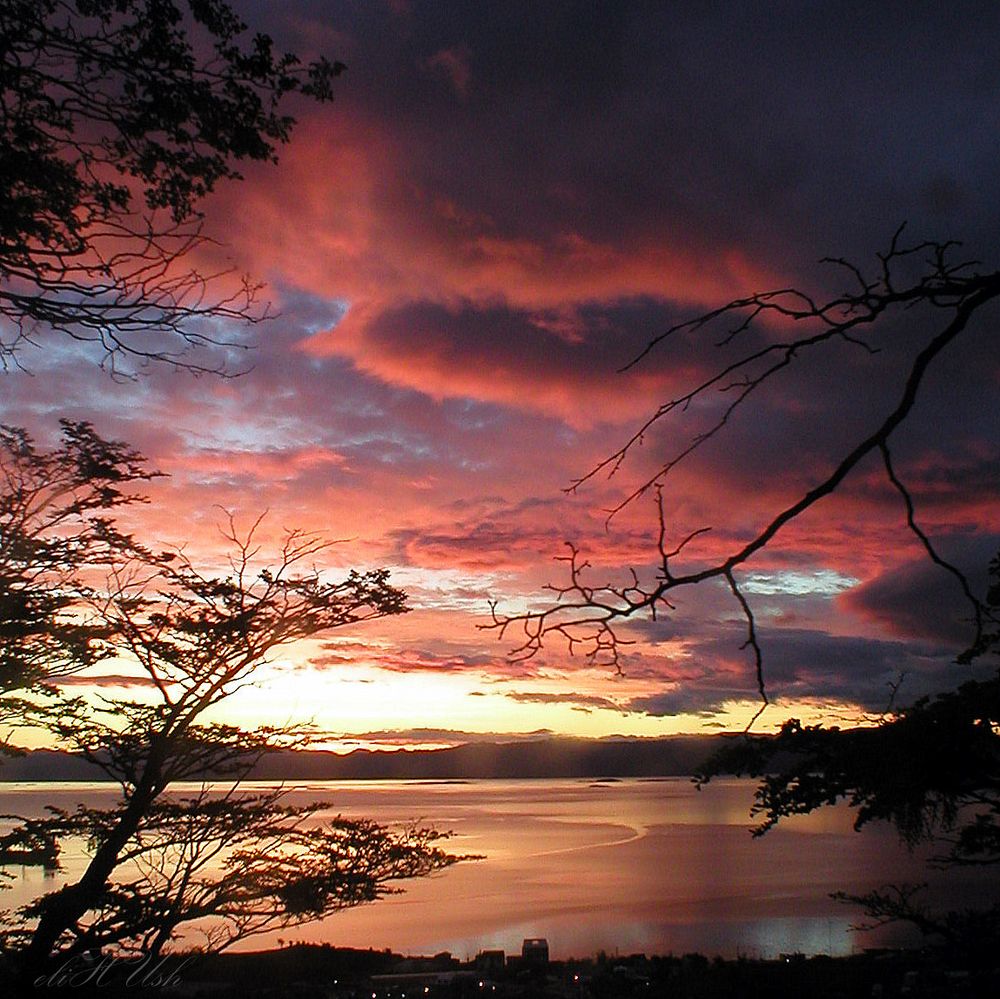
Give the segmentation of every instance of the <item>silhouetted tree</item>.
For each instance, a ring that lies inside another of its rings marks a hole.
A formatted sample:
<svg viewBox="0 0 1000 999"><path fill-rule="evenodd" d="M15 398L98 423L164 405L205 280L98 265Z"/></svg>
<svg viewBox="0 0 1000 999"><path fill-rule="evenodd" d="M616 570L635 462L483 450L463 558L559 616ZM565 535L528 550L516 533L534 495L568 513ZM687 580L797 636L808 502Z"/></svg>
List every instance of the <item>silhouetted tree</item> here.
<svg viewBox="0 0 1000 999"><path fill-rule="evenodd" d="M855 830L875 820L890 823L909 847L933 842L938 850L929 863L941 867L1000 864L1000 673L986 680L971 681L882 716L875 725L844 730L837 727L805 726L795 719L787 721L776 736L735 736L705 764L696 778L701 786L719 775L749 776L759 780L752 813L763 818L752 832L761 837L782 819L845 801L856 812ZM889 884L862 896L839 893L834 897L860 905L870 918L869 927L902 920L964 952L993 957L1000 932L1000 901L987 910L935 913L922 897L923 885ZM984 607L983 651L1000 654L996 609L1000 606L1000 555L990 565L991 582Z"/></svg>
<svg viewBox="0 0 1000 999"><path fill-rule="evenodd" d="M183 929L187 942L215 952L257 933L321 919L341 909L373 901L396 890L390 882L432 873L459 860L436 846L443 835L422 827L394 831L364 819L323 818L324 802L291 805L287 788L248 793L238 783L263 754L285 745L303 746L309 733L289 728L246 731L227 725L189 725L181 732L172 727L171 706L112 701L97 707L75 698L62 704L58 717L48 722L62 743L96 764L122 788L121 800L111 808L48 809L48 817L23 819L5 839L21 852L19 862L32 847L40 856L70 837L91 844L92 860L85 876L75 885L44 895L22 908L4 929L5 945L19 955L28 981L42 973L50 957L60 963L87 952L158 955ZM169 782L211 779L194 793L165 793ZM148 785L151 767L161 772L156 785ZM102 883L94 863L110 868Z"/></svg>
<svg viewBox="0 0 1000 999"><path fill-rule="evenodd" d="M314 565L329 543L299 531L289 531L274 565L262 564L255 536L260 520L241 535L230 517L222 532L231 546L228 575L206 574L184 551L156 552L117 530L107 512L135 499L123 487L149 477L142 456L122 443L103 441L87 424L64 424L64 444L49 452L37 450L23 430L6 430L6 479L0 501L4 542L2 624L13 637L4 689L50 690L49 698L22 697L16 707L23 723L47 728L56 742L96 764L122 788L119 802L109 809L50 810L49 818L4 817L19 823L0 837L0 862L53 864L66 837L83 837L89 845L89 861L81 878L30 903L5 933L29 982L54 959L97 949L159 951L182 924L215 918L201 929L213 949L270 927L294 924L382 896L392 880L430 873L457 860L434 845L439 834L419 828L396 833L364 821L316 822L320 805L290 806L283 793L243 794L238 784L263 752L308 743L309 731L285 727L252 731L200 721L206 711L242 687L278 648L358 622L405 613L405 594L389 584L387 570L351 573L332 581ZM113 655L130 669L148 696L141 702L87 700L54 695L52 685L59 677ZM228 783L186 798L166 794L174 782L211 777Z"/></svg>
<svg viewBox="0 0 1000 999"><path fill-rule="evenodd" d="M191 349L236 344L231 333L220 332L219 321L256 321L265 314L255 305L258 288L244 279L236 289L213 299L213 279L184 261L203 240L199 202L220 180L238 178L240 161L274 160L277 147L288 140L294 120L283 108L293 94L325 102L343 65L321 58L305 65L294 54L279 54L266 34L247 36L247 27L224 0L4 0L0 12L0 363L18 364L18 347L52 331L98 346L113 373L127 357L133 362L158 360L194 370L222 370L222 364Z"/></svg>
<svg viewBox="0 0 1000 999"><path fill-rule="evenodd" d="M857 929L868 930L896 923L906 923L918 929L925 938L937 942L952 959L967 965L993 967L996 961L997 945L1000 940L1000 901L987 909L969 907L959 910L940 911L929 908L925 896L926 884L887 884L876 890L860 895L838 892L831 894L834 899L860 907L865 913L865 921L857 924Z"/></svg>
<svg viewBox="0 0 1000 999"><path fill-rule="evenodd" d="M37 689L54 679L82 669L113 653L113 647L103 640L107 627L81 604L81 598L111 560L129 548L132 540L117 533L109 517L115 511L142 498L127 487L152 478L141 455L123 442L104 440L89 423L62 421L62 443L49 450L41 450L23 429L0 425L0 721L11 721L20 703L14 693Z"/></svg>
<svg viewBox="0 0 1000 999"><path fill-rule="evenodd" d="M909 845L936 839L944 849L936 862L949 865L990 864L1000 862L1000 676L983 681L970 681L953 690L918 700L915 704L882 717L875 725L850 729L802 725L796 718L786 722L776 736L737 735L705 765L700 775L702 783L721 773L760 778L753 814L764 817L753 833L763 835L783 817L800 814L843 800L858 812L854 826L859 829L875 819L891 823Z"/></svg>

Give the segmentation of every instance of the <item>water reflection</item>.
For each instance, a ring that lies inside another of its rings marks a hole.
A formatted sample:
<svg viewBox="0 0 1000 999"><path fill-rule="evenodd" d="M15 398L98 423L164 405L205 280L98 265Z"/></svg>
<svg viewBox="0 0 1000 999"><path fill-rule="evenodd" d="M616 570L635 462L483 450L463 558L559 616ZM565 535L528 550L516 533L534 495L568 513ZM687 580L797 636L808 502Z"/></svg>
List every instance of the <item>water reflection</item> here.
<svg viewBox="0 0 1000 999"><path fill-rule="evenodd" d="M849 929L856 914L828 897L835 890L862 892L889 880L932 880L953 902L971 905L996 889L980 872L932 873L900 846L891 830L876 827L856 835L847 809L830 809L786 823L758 841L747 832L752 785L740 781L718 782L700 793L685 779L594 784L586 781L483 781L442 784L411 782L312 782L295 787L294 799L332 801L331 814L368 816L385 823L412 822L455 830L454 851L488 855L485 861L466 864L407 886L407 894L335 915L325 922L254 938L243 944L244 949L277 946L277 938L428 953L448 949L462 958L490 946L516 952L525 936L547 936L556 958L598 951L774 955L784 952L844 954L888 939L887 934L860 937ZM40 814L46 804L110 803L115 793L108 785L0 785L1 811ZM3 903L13 906L54 885L34 869L23 870ZM76 855L65 854L66 875L78 875L86 861L80 843Z"/></svg>

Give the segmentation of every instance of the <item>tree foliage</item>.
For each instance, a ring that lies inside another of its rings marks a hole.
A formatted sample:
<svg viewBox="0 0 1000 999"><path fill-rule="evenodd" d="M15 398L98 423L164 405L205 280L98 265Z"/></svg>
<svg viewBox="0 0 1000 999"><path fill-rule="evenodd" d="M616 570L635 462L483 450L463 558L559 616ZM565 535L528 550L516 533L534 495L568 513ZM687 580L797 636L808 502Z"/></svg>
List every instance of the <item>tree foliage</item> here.
<svg viewBox="0 0 1000 999"><path fill-rule="evenodd" d="M64 424L62 445L43 452L18 428L4 431L0 626L11 639L4 660L4 690L49 691L47 698L21 697L15 707L21 723L45 728L56 743L98 766L121 790L111 808L50 809L46 817L5 816L0 862L55 864L64 841L86 842L89 858L83 876L22 908L3 933L30 981L54 960L94 950L158 952L188 923L199 927L207 946L218 949L252 933L307 921L384 895L395 880L429 874L458 860L438 847L439 833L425 829L392 831L363 820L322 819L322 804L291 805L284 791L245 793L239 783L264 752L309 743L309 729L282 727L249 731L204 720L205 712L246 685L278 649L334 629L406 612L406 595L389 583L387 570L353 571L336 580L316 565L330 543L300 531L289 531L273 565L263 561L256 537L261 519L241 534L230 517L221 530L231 549L225 575L206 572L184 551L156 551L117 529L110 513L137 498L126 487L150 477L141 454L123 444L102 439L87 424ZM55 693L59 678L112 656L144 696L136 701L82 699ZM192 795L174 794L170 785L190 781L220 781Z"/></svg>
<svg viewBox="0 0 1000 999"><path fill-rule="evenodd" d="M52 331L99 346L113 372L129 357L134 363L156 359L197 370L217 366L190 350L233 341L216 328L217 321L256 320L256 287L249 282L213 298L213 280L183 259L202 242L200 201L222 180L239 178L241 162L273 160L295 123L285 106L294 94L325 102L343 65L323 58L304 64L296 55L277 52L270 36L249 33L228 2L213 0L6 0L0 10L0 363L16 365L19 347Z"/></svg>
<svg viewBox="0 0 1000 999"><path fill-rule="evenodd" d="M848 729L802 725L796 718L786 722L777 736L737 736L708 763L699 778L704 782L721 773L759 778L753 814L763 817L754 834L763 835L781 819L845 801L856 811L855 829L874 821L890 822L909 845L936 839L945 850L937 861L948 864L992 864L1000 861L1000 676L988 680L966 682L957 689L920 700L873 726Z"/></svg>
<svg viewBox="0 0 1000 999"><path fill-rule="evenodd" d="M742 734L733 738L708 760L696 778L701 786L719 775L747 776L759 780L752 814L761 818L753 835L762 836L783 819L844 801L854 810L856 831L877 820L891 824L909 847L932 842L936 851L930 862L939 867L1000 864L1000 671L988 679L971 681L880 717L876 725L847 729L787 721L776 736ZM867 928L904 921L953 948L980 956L993 956L1000 929L1000 900L987 910L936 912L922 896L925 885L887 884L864 895L835 894L838 899L860 905L868 916ZM983 650L1000 655L1000 554L990 563L990 584L984 603Z"/></svg>
<svg viewBox="0 0 1000 999"><path fill-rule="evenodd" d="M155 477L140 454L122 442L103 439L89 423L63 421L61 443L50 450L41 450L22 428L0 426L0 711L11 706L10 692L35 689L53 679L82 669L111 654L111 647L103 640L107 629L80 602L104 568L132 543L115 531L109 515L142 498L128 487Z"/></svg>
<svg viewBox="0 0 1000 999"><path fill-rule="evenodd" d="M94 863L110 842L119 843L113 867L103 884L89 889L86 909L70 921L65 917L71 903L75 911L87 880L42 896L21 909L5 929L6 946L20 951L33 975L45 964L43 954L33 961L38 933L59 912L62 929L49 946L61 961L89 951L158 955L183 930L186 942L215 952L254 934L319 919L347 907L370 902L395 891L392 881L430 874L459 860L436 845L443 835L422 827L394 831L364 819L329 818L326 803L290 804L290 791L282 788L251 792L239 789L239 781L263 754L282 746L304 744L309 733L289 728L246 731L227 725L191 725L169 736L169 706L110 701L100 708L72 698L49 724L62 743L96 764L121 787L121 798L111 809L80 805L74 810L49 807L47 817L21 819L9 837L12 846L39 851L72 839L88 844ZM195 791L168 792L167 783L212 779ZM151 794L144 787L149 768L159 767L162 787ZM153 757L156 745L170 743L159 764Z"/></svg>
<svg viewBox="0 0 1000 999"><path fill-rule="evenodd" d="M950 955L966 966L994 967L997 943L1000 938L1000 901L987 909L967 908L942 912L929 908L925 895L927 886L918 884L889 884L863 895L835 892L832 897L840 901L861 907L865 913L865 921L857 925L859 929L870 930L895 923L907 923L918 929L924 937L936 940L945 947Z"/></svg>

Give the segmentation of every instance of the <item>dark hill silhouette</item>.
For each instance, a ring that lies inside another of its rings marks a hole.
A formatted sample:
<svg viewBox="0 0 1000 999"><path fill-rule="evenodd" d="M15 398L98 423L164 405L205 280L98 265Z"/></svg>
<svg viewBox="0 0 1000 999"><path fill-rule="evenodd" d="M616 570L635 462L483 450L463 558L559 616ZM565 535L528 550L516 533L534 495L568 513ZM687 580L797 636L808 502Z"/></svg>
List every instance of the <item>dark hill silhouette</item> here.
<svg viewBox="0 0 1000 999"><path fill-rule="evenodd" d="M503 778L592 778L686 776L694 773L718 744L718 736L679 736L661 739L637 740L594 740L570 738L556 738L505 743L478 743L437 750L375 751L360 749L344 754L322 751L280 751L267 755L251 771L249 779L276 780L399 779L446 780ZM36 750L0 763L0 781L97 781L104 778L101 769L71 754L48 750Z"/></svg>

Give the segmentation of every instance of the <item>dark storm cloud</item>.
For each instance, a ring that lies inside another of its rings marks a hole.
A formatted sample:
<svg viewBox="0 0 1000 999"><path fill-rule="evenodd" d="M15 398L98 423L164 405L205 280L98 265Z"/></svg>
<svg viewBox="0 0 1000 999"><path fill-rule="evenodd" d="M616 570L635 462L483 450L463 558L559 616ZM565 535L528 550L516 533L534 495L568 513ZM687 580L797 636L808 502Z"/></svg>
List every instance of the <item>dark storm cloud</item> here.
<svg viewBox="0 0 1000 999"><path fill-rule="evenodd" d="M470 354L497 379L512 371L529 391L542 379L598 383L612 377L647 344L649 340L678 319L679 312L665 303L647 299L615 302L607 305L589 304L568 314L513 308L499 304L477 306L467 301L454 307L428 302L411 302L387 309L368 324L369 337L387 351L413 352L415 362L429 354L444 367L467 367ZM653 365L667 364L658 356Z"/></svg>
<svg viewBox="0 0 1000 999"><path fill-rule="evenodd" d="M960 650L937 644L914 645L906 642L834 635L824 631L800 628L761 628L758 633L763 656L763 674L769 698L780 708L782 702L802 698L855 704L873 712L887 707L893 687L902 681L900 699L904 703L937 689L952 686L967 675L955 673L954 656ZM662 692L631 699L624 708L659 716L712 712L730 701L753 700L759 696L752 663L735 632L692 643L690 657L705 666L701 674L690 670L681 682Z"/></svg>
<svg viewBox="0 0 1000 999"><path fill-rule="evenodd" d="M840 600L844 607L878 623L903 638L931 640L951 647L957 652L971 644L974 634L972 609L957 580L943 569L926 559L896 567L843 594ZM966 575L972 592L981 598L986 594L987 566L1000 548L1000 536L987 535L976 538L960 538L941 547L941 552Z"/></svg>
<svg viewBox="0 0 1000 999"><path fill-rule="evenodd" d="M1000 144L997 120L1000 13L995 4L851 3L749 5L537 3L450 5L414 3L398 14L389 5L318 2L299 5L293 17L303 27L312 19L346 34L348 70L337 99L362 105L376 119L393 121L404 134L413 184L443 192L464 208L487 214L504 233L536 235L573 228L602 241L672 230L698 243L751 242L786 260L792 243L812 245L818 235L831 251L868 247L902 219L990 239L999 221L993 175ZM462 64L462 87L432 68L447 54ZM527 172L532 180L510 197L510 181Z"/></svg>
<svg viewBox="0 0 1000 999"><path fill-rule="evenodd" d="M747 688L710 686L702 687L693 687L685 685L668 691L631 699L625 706L626 710L656 717L669 717L688 714L711 716L716 710L721 710L726 703L752 698L752 692Z"/></svg>
<svg viewBox="0 0 1000 999"><path fill-rule="evenodd" d="M334 104L362 134L373 127L390 148L356 198L374 218L364 253L375 254L358 293L382 297L353 332L359 344L332 333L323 349L346 353L377 377L440 397L458 394L555 413L564 419L586 419L588 387L629 359L646 332L678 314L677 296L706 302L706 279L723 271L736 249L783 281L828 252L868 261L903 218L916 236L964 236L973 252L992 249L1000 220L992 174L999 149L1000 11L977 4L962 18L933 5L780 4L709 11L697 5L492 4L442 8L433 4L344 4L331 1L300 4L273 27L311 47L328 38L350 64ZM748 424L782 456L810 451L810 435L827 407L859 419L881 396L871 390L844 402L844 392L875 377L862 364L827 356L782 384L787 395L806 387L814 413L799 423L765 407ZM654 323L625 310L603 331L580 311L638 293L665 300ZM511 307L523 295L573 306L578 342L547 332L542 306ZM606 248L590 269L577 270L580 245ZM660 252L665 266L630 284L629 268L646 266ZM668 280L678 254L694 261L681 284ZM619 412L634 404L631 381L618 381ZM846 278L828 266L820 280L838 292ZM733 448L747 450L761 442L744 426ZM670 366L670 355L653 357L644 371ZM607 419L616 407L594 403L598 417ZM434 263L416 280L422 253Z"/></svg>

